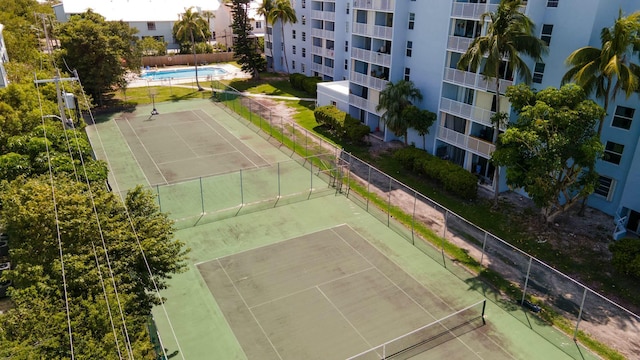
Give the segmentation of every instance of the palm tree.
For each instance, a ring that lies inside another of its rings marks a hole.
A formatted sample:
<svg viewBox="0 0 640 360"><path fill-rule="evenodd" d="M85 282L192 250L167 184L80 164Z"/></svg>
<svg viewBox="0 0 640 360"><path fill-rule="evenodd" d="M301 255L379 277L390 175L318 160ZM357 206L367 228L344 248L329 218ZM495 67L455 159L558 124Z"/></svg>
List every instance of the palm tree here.
<svg viewBox="0 0 640 360"><path fill-rule="evenodd" d="M198 91L203 91L204 89L200 86L198 78L198 68L194 33L198 35L202 39L206 38L204 29L207 29L207 23L201 14L192 11L193 7L186 9L184 14L179 14L179 20L175 25L175 33L177 38L183 38L188 35L191 41L194 58L196 81Z"/></svg>
<svg viewBox="0 0 640 360"><path fill-rule="evenodd" d="M404 136L405 145L409 144L407 133L411 123L409 119L403 115L404 110L412 105L412 100L422 100L422 95L419 89L415 87L413 82L405 80L401 80L396 83L389 82L384 89L380 92L378 105L376 107L376 111L385 111L381 117L387 128L391 130L396 136Z"/></svg>
<svg viewBox="0 0 640 360"><path fill-rule="evenodd" d="M209 10L206 10L201 12L203 13L201 14L204 19L206 19L207 24L207 28L210 33L211 31L211 25L210 20L216 17L214 12ZM214 40L212 35L211 40L216 41ZM210 34L213 35L213 33Z"/></svg>
<svg viewBox="0 0 640 360"><path fill-rule="evenodd" d="M263 0L262 4L261 5L257 10L257 14L263 16L265 19L267 28L269 24L270 20L271 14L275 6L275 1L273 0ZM271 37L269 33L268 28L267 30L267 41L268 43L272 43L271 41ZM272 58L273 56L273 46L271 44L270 54Z"/></svg>
<svg viewBox="0 0 640 360"><path fill-rule="evenodd" d="M292 7L289 0L275 0L274 6L270 12L270 16L268 17L267 21L273 24L280 20L282 35L284 60L286 67L288 74L289 70L286 54L286 46L284 46L284 23L297 23L297 19L295 11Z"/></svg>
<svg viewBox="0 0 640 360"><path fill-rule="evenodd" d="M598 136L602 131L603 125L610 101L614 100L617 92L624 92L627 98L634 92L640 90L640 66L632 61L632 56L640 54L640 10L626 17L622 17L622 11L612 27L601 29L601 49L589 46L578 49L571 53L565 62L571 67L563 77L562 84L573 81L583 88L587 94L595 93L596 98L602 99L605 112L598 125Z"/></svg>
<svg viewBox="0 0 640 360"><path fill-rule="evenodd" d="M532 58L536 61L540 61L542 55L546 53L547 47L545 43L534 35L535 26L531 20L519 10L523 5L522 0L502 0L495 12L488 12L481 15L481 25L488 19L491 20L487 28L486 35L475 38L466 52L462 56L457 65L459 69L469 69L474 72L478 70L484 61L485 65L481 72L484 78L495 80L496 102L497 113L495 117L492 142L496 143L498 137L500 125L499 119L506 118L500 114L500 80L505 71L509 73L517 72L522 80L529 85L532 78L530 69L519 55L523 54ZM494 176L496 187L494 195L494 206L498 206L499 168L496 166Z"/></svg>

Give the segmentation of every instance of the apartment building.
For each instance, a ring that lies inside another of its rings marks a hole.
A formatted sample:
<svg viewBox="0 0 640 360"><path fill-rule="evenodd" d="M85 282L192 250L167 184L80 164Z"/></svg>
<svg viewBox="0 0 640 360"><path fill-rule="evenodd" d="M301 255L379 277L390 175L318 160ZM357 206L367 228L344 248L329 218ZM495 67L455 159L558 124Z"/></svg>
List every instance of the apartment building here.
<svg viewBox="0 0 640 360"><path fill-rule="evenodd" d="M4 26L0 23L0 88L4 88L8 85L8 81L7 74L5 69L4 64L9 61L8 55L3 35L3 30Z"/></svg>
<svg viewBox="0 0 640 360"><path fill-rule="evenodd" d="M474 38L487 32L480 20L483 13L496 10L500 0L351 0L345 1L291 0L299 19L297 24L285 24L283 34L280 23L269 25L267 32L273 35L267 53L275 71L287 71L282 51L285 44L289 71L319 76L334 83L320 85L318 101L320 105L334 104L369 126L373 134L387 141L396 139L395 135L386 129L376 109L380 92L389 81L411 80L425 97L417 106L437 113L438 119L425 139L410 130L407 141L476 173L480 173L480 185L491 191L507 191L503 168L500 184L494 182L494 169L489 160L495 147L491 142L494 130L489 118L496 112L495 81L487 81L479 74L457 69L457 62ZM588 201L589 205L615 217L618 226L614 237L620 237L629 232L640 234L640 101L637 95L627 98L620 93L610 105L601 138L607 156L596 165L600 176L598 188ZM526 59L533 74L533 88L560 87L561 78L567 70L565 59L573 50L586 46L600 47L600 29L612 25L621 9L624 15L640 10L640 3L636 0L529 0L521 10L535 22L538 36L549 44L549 52L539 64ZM504 90L519 81L518 76L505 71L500 80L500 96L504 96ZM507 98L501 98L501 111L512 113Z"/></svg>

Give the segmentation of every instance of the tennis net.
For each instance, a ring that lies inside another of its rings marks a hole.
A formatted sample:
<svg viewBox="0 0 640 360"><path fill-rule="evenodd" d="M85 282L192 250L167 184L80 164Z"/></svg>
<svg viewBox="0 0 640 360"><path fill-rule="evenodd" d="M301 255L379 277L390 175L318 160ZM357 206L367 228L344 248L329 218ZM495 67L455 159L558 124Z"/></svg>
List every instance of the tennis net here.
<svg viewBox="0 0 640 360"><path fill-rule="evenodd" d="M485 324L484 314L486 305L486 299L485 299L474 304L424 326L380 345L349 358L346 360L369 360L392 359L408 359L421 353L473 330Z"/></svg>

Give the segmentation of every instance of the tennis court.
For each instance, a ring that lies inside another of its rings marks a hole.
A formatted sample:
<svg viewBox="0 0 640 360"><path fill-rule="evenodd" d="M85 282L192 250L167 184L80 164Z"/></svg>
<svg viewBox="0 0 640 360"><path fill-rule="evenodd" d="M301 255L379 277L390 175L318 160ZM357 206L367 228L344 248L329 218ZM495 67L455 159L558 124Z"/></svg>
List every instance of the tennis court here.
<svg viewBox="0 0 640 360"><path fill-rule="evenodd" d="M242 140L231 133L211 116L201 109L195 109L150 115L138 115L122 114L115 122L150 185L159 185L173 183L202 176L209 176L246 169L260 168L268 165L267 161L245 144Z"/></svg>

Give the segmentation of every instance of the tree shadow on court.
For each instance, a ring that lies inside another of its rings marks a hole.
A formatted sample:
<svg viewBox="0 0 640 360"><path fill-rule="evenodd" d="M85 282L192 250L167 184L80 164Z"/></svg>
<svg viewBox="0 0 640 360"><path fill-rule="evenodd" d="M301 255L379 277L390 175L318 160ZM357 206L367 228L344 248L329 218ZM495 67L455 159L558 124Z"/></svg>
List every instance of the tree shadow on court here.
<svg viewBox="0 0 640 360"><path fill-rule="evenodd" d="M196 91L198 90L182 95L170 95L168 101L173 102L178 102L183 100L192 99L207 99L211 97L211 92L209 91Z"/></svg>

